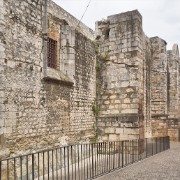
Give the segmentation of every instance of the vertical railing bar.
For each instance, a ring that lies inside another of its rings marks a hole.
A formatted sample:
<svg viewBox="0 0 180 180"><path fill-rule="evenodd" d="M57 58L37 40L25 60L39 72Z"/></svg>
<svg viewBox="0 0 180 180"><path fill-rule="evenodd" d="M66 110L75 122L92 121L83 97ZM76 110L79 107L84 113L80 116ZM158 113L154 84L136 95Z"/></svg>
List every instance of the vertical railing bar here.
<svg viewBox="0 0 180 180"><path fill-rule="evenodd" d="M53 159L54 154L54 150L52 148L52 179L54 180L54 157Z"/></svg>
<svg viewBox="0 0 180 180"><path fill-rule="evenodd" d="M97 177L98 171L98 164L99 160L98 162L99 158L99 150L100 146L99 148L100 144L101 143L96 143L96 172L95 173Z"/></svg>
<svg viewBox="0 0 180 180"><path fill-rule="evenodd" d="M45 180L44 177L45 173L44 166L44 150L43 153L43 180Z"/></svg>
<svg viewBox="0 0 180 180"><path fill-rule="evenodd" d="M20 168L21 166L20 170L20 174L21 180L22 180L22 156L20 156Z"/></svg>
<svg viewBox="0 0 180 180"><path fill-rule="evenodd" d="M92 155L92 179L94 176L94 160L93 157L94 159L93 154L94 156L93 149L93 144L91 145Z"/></svg>
<svg viewBox="0 0 180 180"><path fill-rule="evenodd" d="M135 154L134 149L135 149L134 146L134 140L132 140L132 162L133 164L135 160L134 159L134 152Z"/></svg>
<svg viewBox="0 0 180 180"><path fill-rule="evenodd" d="M129 158L130 154L130 149L131 151L130 145L131 141L129 139L128 144L128 155L127 153L128 157L128 164L130 164L130 156Z"/></svg>
<svg viewBox="0 0 180 180"><path fill-rule="evenodd" d="M102 172L104 175L105 167L105 149L104 142L102 142L102 163L101 161L102 167Z"/></svg>
<svg viewBox="0 0 180 180"><path fill-rule="evenodd" d="M67 147L62 148L64 149L64 170L65 180L66 180L66 149L65 148Z"/></svg>
<svg viewBox="0 0 180 180"><path fill-rule="evenodd" d="M0 159L0 180L1 180L2 172L1 174L2 168L2 161Z"/></svg>
<svg viewBox="0 0 180 180"><path fill-rule="evenodd" d="M82 179L82 171L83 173L82 168L82 163L83 159L82 154L82 144L80 145L81 151L80 164L80 179Z"/></svg>
<svg viewBox="0 0 180 180"><path fill-rule="evenodd" d="M163 152L165 149L165 141L164 143L165 140L163 136Z"/></svg>
<svg viewBox="0 0 180 180"><path fill-rule="evenodd" d="M122 141L122 169L124 166L124 141Z"/></svg>
<svg viewBox="0 0 180 180"><path fill-rule="evenodd" d="M7 172L6 177L7 175L7 180L9 179L9 160L7 160Z"/></svg>
<svg viewBox="0 0 180 180"><path fill-rule="evenodd" d="M130 142L130 147L129 160L130 164L132 164L132 160L131 156L132 152L132 139Z"/></svg>
<svg viewBox="0 0 180 180"><path fill-rule="evenodd" d="M84 143L83 148L85 152L84 153L84 161L83 165L84 163L83 167L84 166L83 170L84 168L84 173L83 177L85 178L82 179L85 179L86 175L85 177L86 172L85 170L86 170L85 166L86 164L86 145Z"/></svg>
<svg viewBox="0 0 180 180"><path fill-rule="evenodd" d="M58 160L57 147L55 151L56 153L56 180L58 180Z"/></svg>
<svg viewBox="0 0 180 180"><path fill-rule="evenodd" d="M60 172L60 176L61 180L62 180L62 171L64 167L63 168L63 163L62 152L63 150L62 149L64 148L60 147L60 152L59 150L60 158L60 170L61 168Z"/></svg>
<svg viewBox="0 0 180 180"><path fill-rule="evenodd" d="M161 148L161 136L160 139L160 153L162 151Z"/></svg>
<svg viewBox="0 0 180 180"><path fill-rule="evenodd" d="M118 168L120 168L120 142L118 140Z"/></svg>
<svg viewBox="0 0 180 180"><path fill-rule="evenodd" d="M158 153L157 150L157 137L155 138L156 144L156 155Z"/></svg>
<svg viewBox="0 0 180 180"><path fill-rule="evenodd" d="M16 180L16 158L14 158L14 180Z"/></svg>
<svg viewBox="0 0 180 180"><path fill-rule="evenodd" d="M40 170L39 157L39 152L38 154L38 180L39 180L40 174L39 172Z"/></svg>
<svg viewBox="0 0 180 180"><path fill-rule="evenodd" d="M34 180L34 154L32 154L32 180Z"/></svg>
<svg viewBox="0 0 180 180"><path fill-rule="evenodd" d="M102 141L100 144L100 149L99 158L99 162L98 167L100 167L98 170L98 171L101 175L103 171L102 160Z"/></svg>
<svg viewBox="0 0 180 180"><path fill-rule="evenodd" d="M95 150L94 159L94 176L93 177L97 176L96 175L96 162L97 158L96 160L97 156L97 152ZM96 144L94 144L94 149L96 149Z"/></svg>
<svg viewBox="0 0 180 180"><path fill-rule="evenodd" d="M71 160L72 172L72 180L73 180L73 162L74 164L73 158L73 154L72 149L73 151L72 145L70 146L71 148Z"/></svg>
<svg viewBox="0 0 180 180"><path fill-rule="evenodd" d="M147 142L147 138L145 139L146 147L146 159L148 155L148 149Z"/></svg>
<svg viewBox="0 0 180 180"><path fill-rule="evenodd" d="M115 166L115 164L114 166L115 160L115 142L113 142L114 147L113 145L114 150L113 155L113 170Z"/></svg>
<svg viewBox="0 0 180 180"><path fill-rule="evenodd" d="M140 159L140 151L139 153L140 149L139 139L137 140L138 148L138 162Z"/></svg>
<svg viewBox="0 0 180 180"><path fill-rule="evenodd" d="M132 149L133 147L132 151L133 149L132 156L132 160L133 164L135 160L134 159L134 139L132 142Z"/></svg>
<svg viewBox="0 0 180 180"><path fill-rule="evenodd" d="M137 147L136 160L137 162L139 159L139 147L138 140L136 140Z"/></svg>
<svg viewBox="0 0 180 180"><path fill-rule="evenodd" d="M111 169L111 157L110 144L112 142L109 142L109 173Z"/></svg>
<svg viewBox="0 0 180 180"><path fill-rule="evenodd" d="M104 161L103 165L104 169L103 167L103 173L107 172L106 171L106 142L103 142L104 156Z"/></svg>
<svg viewBox="0 0 180 180"><path fill-rule="evenodd" d="M104 153L104 143L102 141L101 146L101 157L100 162L101 172L103 175L104 169L104 161L103 157Z"/></svg>
<svg viewBox="0 0 180 180"><path fill-rule="evenodd" d="M127 149L126 145L127 147L126 143L126 139L124 142L124 162L125 160L124 166L128 165L127 164L127 153L126 150L127 152L126 148Z"/></svg>
<svg viewBox="0 0 180 180"><path fill-rule="evenodd" d="M87 162L86 160L87 164L87 168L86 171L87 169L86 173L87 171L86 175L86 179L88 179L88 170L89 172L88 168L88 164L90 157L89 152L88 148L89 150L88 145L87 143L86 146L86 152Z"/></svg>
<svg viewBox="0 0 180 180"><path fill-rule="evenodd" d="M26 176L27 180L28 180L28 172L29 174L28 169L28 154L26 157ZM39 174L38 175L38 180L39 180ZM37 172L39 173L39 171ZM38 165L38 167L39 167L39 166Z"/></svg>
<svg viewBox="0 0 180 180"><path fill-rule="evenodd" d="M69 164L70 166L69 161L69 146L67 146L67 161L68 165L67 163L68 173L67 171L68 175L67 179L68 177L68 180L70 179L70 172L69 167L70 169Z"/></svg>
<svg viewBox="0 0 180 180"><path fill-rule="evenodd" d="M76 149L77 145L75 145L75 164L74 162L75 166L75 180L76 180L76 172L77 174L76 170L77 172L76 163L76 159L77 161L76 157L77 153L76 154Z"/></svg>
<svg viewBox="0 0 180 180"><path fill-rule="evenodd" d="M47 162L48 168L48 180L49 180L49 172L50 174L49 167L49 151L47 151L48 163Z"/></svg>
<svg viewBox="0 0 180 180"><path fill-rule="evenodd" d="M92 177L91 176L91 164L90 159L91 155L90 146L88 143L88 147L89 151L88 149L89 154L88 161L90 171L89 172L89 176L88 175L88 171L87 173L87 177Z"/></svg>
<svg viewBox="0 0 180 180"><path fill-rule="evenodd" d="M79 162L79 145L77 145L78 149L78 179L80 179L80 168L79 165L80 167Z"/></svg>
<svg viewBox="0 0 180 180"><path fill-rule="evenodd" d="M105 142L105 172L109 171L108 170L108 163L107 150L108 146L107 148L107 142Z"/></svg>

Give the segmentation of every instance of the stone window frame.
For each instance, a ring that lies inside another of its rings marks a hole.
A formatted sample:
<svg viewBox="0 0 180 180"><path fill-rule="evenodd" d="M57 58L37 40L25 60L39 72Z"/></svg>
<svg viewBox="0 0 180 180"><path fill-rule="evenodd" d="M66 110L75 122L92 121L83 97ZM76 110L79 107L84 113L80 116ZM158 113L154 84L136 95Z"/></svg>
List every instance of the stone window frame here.
<svg viewBox="0 0 180 180"><path fill-rule="evenodd" d="M61 63L62 57L61 53L63 53L62 51L61 44L62 46L62 41L61 37L63 33L61 31L61 26L65 23L62 20L55 17L50 14L48 14L47 21L48 19L47 28L47 35L45 38L45 42L47 42L44 47L45 47L44 51L45 57L43 68L43 78L46 82L46 80L53 82L64 82L72 85L75 83L62 71L61 67L62 69ZM56 56L56 65L54 68L54 66L52 67L48 66L48 39L53 39L51 40L57 41Z"/></svg>

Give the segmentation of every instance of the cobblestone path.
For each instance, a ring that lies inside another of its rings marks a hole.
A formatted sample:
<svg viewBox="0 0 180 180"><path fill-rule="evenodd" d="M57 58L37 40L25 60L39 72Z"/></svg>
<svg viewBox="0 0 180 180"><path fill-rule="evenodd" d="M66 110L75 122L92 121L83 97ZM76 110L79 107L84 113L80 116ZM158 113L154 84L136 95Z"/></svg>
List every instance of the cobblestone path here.
<svg viewBox="0 0 180 180"><path fill-rule="evenodd" d="M171 143L171 147L170 150L165 151L155 155L136 163L119 170L117 170L111 173L98 178L95 180L180 180L180 143L173 143L175 142Z"/></svg>

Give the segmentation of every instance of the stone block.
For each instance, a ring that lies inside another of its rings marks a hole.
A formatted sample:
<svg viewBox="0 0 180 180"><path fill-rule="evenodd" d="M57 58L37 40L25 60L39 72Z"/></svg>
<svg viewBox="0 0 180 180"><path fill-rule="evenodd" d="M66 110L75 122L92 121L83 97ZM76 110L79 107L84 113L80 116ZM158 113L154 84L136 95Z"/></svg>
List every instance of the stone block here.
<svg viewBox="0 0 180 180"><path fill-rule="evenodd" d="M124 101L124 103L130 103L131 102L129 98L125 98Z"/></svg>
<svg viewBox="0 0 180 180"><path fill-rule="evenodd" d="M104 135L101 137L102 141L108 141L109 139L109 135Z"/></svg>
<svg viewBox="0 0 180 180"><path fill-rule="evenodd" d="M115 129L116 131L115 130L116 134L123 134L124 132L124 128L117 128Z"/></svg>
<svg viewBox="0 0 180 180"><path fill-rule="evenodd" d="M128 87L129 86L129 82L127 81L123 82L121 82L120 85L122 87Z"/></svg>
<svg viewBox="0 0 180 180"><path fill-rule="evenodd" d="M128 134L120 134L120 140L129 140L129 138Z"/></svg>
<svg viewBox="0 0 180 180"><path fill-rule="evenodd" d="M108 113L111 114L119 114L119 110L113 110L115 109L111 110L108 110Z"/></svg>
<svg viewBox="0 0 180 180"><path fill-rule="evenodd" d="M109 134L109 141L117 141L117 135L115 134Z"/></svg>
<svg viewBox="0 0 180 180"><path fill-rule="evenodd" d="M114 109L116 107L114 105L110 105L109 108L110 109Z"/></svg>
<svg viewBox="0 0 180 180"><path fill-rule="evenodd" d="M105 128L105 133L110 134L116 133L115 132L115 128L113 127L107 127L109 128Z"/></svg>
<svg viewBox="0 0 180 180"><path fill-rule="evenodd" d="M105 126L105 122L97 122L97 126L100 127L98 126L103 127Z"/></svg>
<svg viewBox="0 0 180 180"><path fill-rule="evenodd" d="M121 103L120 100L115 100L114 102L118 104Z"/></svg>
<svg viewBox="0 0 180 180"><path fill-rule="evenodd" d="M110 104L110 102L108 101L104 101L105 106L106 105Z"/></svg>
<svg viewBox="0 0 180 180"><path fill-rule="evenodd" d="M116 97L116 95L112 95L111 94L110 99L115 99Z"/></svg>
<svg viewBox="0 0 180 180"><path fill-rule="evenodd" d="M138 113L138 109L125 109L120 111L122 112L120 113L125 113L129 114L134 113Z"/></svg>

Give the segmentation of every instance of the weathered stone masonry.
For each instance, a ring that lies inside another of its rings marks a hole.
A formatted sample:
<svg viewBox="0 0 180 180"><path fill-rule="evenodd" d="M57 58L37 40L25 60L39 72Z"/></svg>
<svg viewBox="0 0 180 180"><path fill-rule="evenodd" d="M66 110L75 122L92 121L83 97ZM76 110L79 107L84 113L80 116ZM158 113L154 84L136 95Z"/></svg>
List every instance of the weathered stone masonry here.
<svg viewBox="0 0 180 180"><path fill-rule="evenodd" d="M79 141L88 141L94 137L94 125L95 120L92 108L95 98L96 91L95 84L95 62L94 43L92 42L94 35L92 31L81 23L76 27L79 21L51 1L48 1L47 13L46 14L45 1L39 0L19 0L15 1L11 0L5 1L1 0L0 7L1 9L0 24L0 50L1 54L0 69L0 84L0 142L1 152L17 153L20 149L24 151L31 149L47 148L51 146ZM44 61L47 61L47 36L57 41L57 69L47 67ZM46 30L46 23L48 26Z"/></svg>
<svg viewBox="0 0 180 180"><path fill-rule="evenodd" d="M4 157L20 151L35 150L75 142L88 142L92 140L107 141L133 139L156 136L164 136L169 134L172 140L179 140L180 121L179 104L180 95L178 90L180 82L179 73L179 54L178 45L174 45L172 50L166 51L166 42L158 37L148 38L144 33L142 27L142 17L137 10L110 16L105 20L96 22L96 31L94 32L56 4L51 1L35 0L0 0L0 149L0 156ZM47 41L49 37L57 42L56 54L57 58L55 69L48 67L47 51L48 47Z"/></svg>

